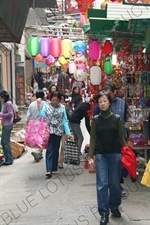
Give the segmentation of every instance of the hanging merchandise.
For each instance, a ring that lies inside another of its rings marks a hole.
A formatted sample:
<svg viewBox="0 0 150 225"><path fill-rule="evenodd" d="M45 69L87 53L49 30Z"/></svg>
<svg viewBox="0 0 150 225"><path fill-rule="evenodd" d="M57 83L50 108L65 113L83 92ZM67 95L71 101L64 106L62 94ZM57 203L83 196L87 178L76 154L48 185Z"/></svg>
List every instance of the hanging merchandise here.
<svg viewBox="0 0 150 225"><path fill-rule="evenodd" d="M81 13L80 14L80 21L82 25L89 23L89 19L86 19L84 15Z"/></svg>
<svg viewBox="0 0 150 225"><path fill-rule="evenodd" d="M77 69L81 69L86 70L87 59L86 59L84 55L78 55L80 56L76 55L78 56L74 59L74 61L76 65Z"/></svg>
<svg viewBox="0 0 150 225"><path fill-rule="evenodd" d="M110 55L112 53L113 49L112 43L108 40L106 41L105 42L103 48L103 54Z"/></svg>
<svg viewBox="0 0 150 225"><path fill-rule="evenodd" d="M84 81L86 78L86 71L85 71L81 69L77 69L74 75L75 80L80 81Z"/></svg>
<svg viewBox="0 0 150 225"><path fill-rule="evenodd" d="M53 57L58 58L61 54L61 40L58 38L52 38L51 40L51 44L50 53Z"/></svg>
<svg viewBox="0 0 150 225"><path fill-rule="evenodd" d="M63 57L65 56L61 56L58 58L58 62L62 65L64 65L68 63L68 61Z"/></svg>
<svg viewBox="0 0 150 225"><path fill-rule="evenodd" d="M42 57L44 56L41 56L39 53L34 59L40 64L46 60Z"/></svg>
<svg viewBox="0 0 150 225"><path fill-rule="evenodd" d="M55 61L54 57L50 55L49 55L46 60L46 64L47 66L51 66Z"/></svg>
<svg viewBox="0 0 150 225"><path fill-rule="evenodd" d="M30 39L29 37L28 44L28 51L31 56L34 57L39 54L40 48L40 43L38 38L36 37L31 37Z"/></svg>
<svg viewBox="0 0 150 225"><path fill-rule="evenodd" d="M61 93L64 93L66 88L67 89L69 90L70 88L69 78L68 74L63 71L63 72L60 73L58 77L57 84L58 91Z"/></svg>
<svg viewBox="0 0 150 225"><path fill-rule="evenodd" d="M76 41L74 45L74 51L79 54L84 54L86 52L87 48L87 44L83 41Z"/></svg>
<svg viewBox="0 0 150 225"><path fill-rule="evenodd" d="M72 41L69 39L65 39L61 42L62 54L64 57L64 58L68 59L72 57Z"/></svg>
<svg viewBox="0 0 150 225"><path fill-rule="evenodd" d="M92 85L100 85L102 77L101 74L101 68L97 66L92 66L90 70L90 76Z"/></svg>
<svg viewBox="0 0 150 225"><path fill-rule="evenodd" d="M107 75L111 75L113 72L113 67L111 62L109 61L111 60L108 60L104 62L104 71Z"/></svg>
<svg viewBox="0 0 150 225"><path fill-rule="evenodd" d="M93 8L94 4L94 0L85 0L87 1L76 0L76 1L78 4L78 8L81 13L85 16L86 19L87 17L87 13L89 8Z"/></svg>
<svg viewBox="0 0 150 225"><path fill-rule="evenodd" d="M40 41L40 55L44 57L45 58L49 56L50 54L50 39L45 37L43 37Z"/></svg>
<svg viewBox="0 0 150 225"><path fill-rule="evenodd" d="M104 0L106 1L102 2L100 8L103 10L105 10L107 4L112 3L108 0Z"/></svg>
<svg viewBox="0 0 150 225"><path fill-rule="evenodd" d="M89 55L90 59L95 60L95 61L100 59L101 55L100 44L98 41L92 41L89 45Z"/></svg>
<svg viewBox="0 0 150 225"><path fill-rule="evenodd" d="M69 72L70 74L74 74L76 71L76 66L74 62L75 61L70 61L69 64Z"/></svg>

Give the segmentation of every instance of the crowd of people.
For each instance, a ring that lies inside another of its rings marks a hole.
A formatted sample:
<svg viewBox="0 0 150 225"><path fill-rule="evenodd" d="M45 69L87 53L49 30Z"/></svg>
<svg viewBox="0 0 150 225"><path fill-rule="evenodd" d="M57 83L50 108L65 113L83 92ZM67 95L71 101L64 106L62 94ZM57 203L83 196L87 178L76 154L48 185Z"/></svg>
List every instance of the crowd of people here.
<svg viewBox="0 0 150 225"><path fill-rule="evenodd" d="M85 125L90 136L90 144L88 160L90 166L96 165L96 176L97 198L99 214L101 215L100 225L106 225L109 221L109 216L110 212L115 217L120 218L121 214L119 210L119 206L121 203L121 196L124 191L120 184L123 180L121 176L121 148L126 146L127 133L124 125L127 120L127 106L124 100L117 97L116 93L116 89L113 83L106 84L101 92L96 96L96 103L93 113L93 118L91 124L88 112L90 109L90 101L95 101L94 97L84 98L81 93L81 89L85 85L80 82L73 82L73 76L70 83L71 87L65 88L60 93L60 87L53 83L48 90L44 86L40 86L40 89L36 91L34 99L28 107L27 118L27 127L30 120L40 120L41 117L44 117L50 128L50 137L46 154L46 171L45 175L48 180L54 175L58 175L58 169L63 169L64 153L64 144L67 138L74 140L78 147L81 161L83 160L82 150L82 145L84 137L82 133L81 124L82 119L85 118ZM5 165L13 165L13 159L10 146L10 134L13 127L13 106L10 100L7 92L3 91L0 94L0 99L3 103L2 112L1 114L3 127L1 144L3 148L5 159ZM37 149L31 153L37 163L43 158L43 149Z"/></svg>

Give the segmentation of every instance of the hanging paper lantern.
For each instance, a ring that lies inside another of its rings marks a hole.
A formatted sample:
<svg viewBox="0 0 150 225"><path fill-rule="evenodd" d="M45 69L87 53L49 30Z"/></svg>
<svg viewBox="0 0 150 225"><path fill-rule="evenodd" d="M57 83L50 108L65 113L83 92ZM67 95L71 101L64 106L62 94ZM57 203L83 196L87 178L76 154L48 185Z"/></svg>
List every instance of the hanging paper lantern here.
<svg viewBox="0 0 150 225"><path fill-rule="evenodd" d="M58 62L62 65L64 65L68 63L66 59L65 60L64 56L60 56L58 59Z"/></svg>
<svg viewBox="0 0 150 225"><path fill-rule="evenodd" d="M74 50L77 54L78 53L82 54L86 52L87 48L87 44L83 41L76 41L74 45Z"/></svg>
<svg viewBox="0 0 150 225"><path fill-rule="evenodd" d="M34 59L39 63L45 62L43 61L46 60L42 57L44 56L41 56L39 53Z"/></svg>
<svg viewBox="0 0 150 225"><path fill-rule="evenodd" d="M112 63L108 60L104 62L104 71L107 75L111 75L113 72L113 68Z"/></svg>
<svg viewBox="0 0 150 225"><path fill-rule="evenodd" d="M90 74L91 82L93 85L100 85L102 77L101 74L101 68L97 66L92 66L90 70Z"/></svg>
<svg viewBox="0 0 150 225"><path fill-rule="evenodd" d="M81 69L85 70L86 68L87 60L84 55L82 55L80 56L75 58L74 61L76 65L77 69Z"/></svg>
<svg viewBox="0 0 150 225"><path fill-rule="evenodd" d="M48 66L52 65L55 61L54 57L50 55L49 55L46 60L46 65Z"/></svg>
<svg viewBox="0 0 150 225"><path fill-rule="evenodd" d="M38 38L36 37L31 37L30 39L29 37L28 44L28 51L30 55L34 57L39 54L40 48L40 43Z"/></svg>
<svg viewBox="0 0 150 225"><path fill-rule="evenodd" d="M103 49L103 53L107 55L111 54L113 50L113 48L112 44L108 39L104 44Z"/></svg>
<svg viewBox="0 0 150 225"><path fill-rule="evenodd" d="M101 56L100 47L100 43L97 41L92 41L89 46L89 55L90 59L95 60L99 60Z"/></svg>
<svg viewBox="0 0 150 225"><path fill-rule="evenodd" d="M86 78L86 71L85 71L81 69L77 69L74 75L75 80L80 81L84 81Z"/></svg>
<svg viewBox="0 0 150 225"><path fill-rule="evenodd" d="M45 59L48 55L49 57L50 51L50 39L45 37L41 39L40 42L40 53Z"/></svg>
<svg viewBox="0 0 150 225"><path fill-rule="evenodd" d="M72 53L72 41L68 39L64 39L61 43L62 50L62 54L64 57L69 59L70 57L71 59Z"/></svg>
<svg viewBox="0 0 150 225"><path fill-rule="evenodd" d="M51 41L51 45L50 54L54 57L58 58L61 54L61 40L58 38L52 38Z"/></svg>
<svg viewBox="0 0 150 225"><path fill-rule="evenodd" d="M70 74L74 74L76 71L76 66L74 62L75 61L70 61L69 64L69 72Z"/></svg>

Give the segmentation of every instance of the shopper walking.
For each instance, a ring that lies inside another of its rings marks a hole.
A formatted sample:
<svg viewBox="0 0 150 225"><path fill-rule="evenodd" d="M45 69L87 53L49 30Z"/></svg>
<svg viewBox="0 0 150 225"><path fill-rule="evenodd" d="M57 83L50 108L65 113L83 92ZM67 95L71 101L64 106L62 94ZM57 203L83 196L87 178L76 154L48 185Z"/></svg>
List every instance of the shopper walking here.
<svg viewBox="0 0 150 225"><path fill-rule="evenodd" d="M40 117L44 116L50 128L50 136L48 148L46 152L46 176L47 178L51 178L53 173L54 175L58 174L58 164L59 150L61 138L64 131L67 136L67 138L73 139L73 137L71 134L69 127L66 113L65 106L60 103L61 99L61 94L58 92L53 92L51 95L50 102L45 104L42 108L41 105L41 99L37 99L39 114Z"/></svg>
<svg viewBox="0 0 150 225"><path fill-rule="evenodd" d="M13 105L9 97L9 93L4 90L0 92L0 101L1 101L3 105L2 106L2 112L0 113L0 117L2 117L2 132L1 143L3 150L5 159L5 163L4 161L3 165L12 165L14 160L12 154L10 143L10 139L12 128L13 130L13 126L14 112Z"/></svg>
<svg viewBox="0 0 150 225"><path fill-rule="evenodd" d="M121 203L120 183L121 173L121 148L126 145L123 132L123 125L120 116L113 114L110 110L111 103L112 101L109 93L105 92L101 92L97 97L97 103L101 110L100 114L94 117L91 124L91 134L90 141L89 158L89 162L90 166L94 164L93 156L95 156L96 170L96 178L97 196L98 210L101 217L100 225L106 225L109 220L109 208L114 217L121 217L121 214L118 208Z"/></svg>
<svg viewBox="0 0 150 225"><path fill-rule="evenodd" d="M27 112L27 117L26 122L28 126L28 122L31 120L40 120L40 118L38 112L38 107L37 102L36 100L30 104ZM31 154L34 158L35 161L38 162L43 158L43 149L35 149L35 151L32 151ZM41 102L41 107L43 107L45 103L44 99L45 95L43 90L38 90L35 95L36 95L36 99L38 99L38 98L42 99Z"/></svg>

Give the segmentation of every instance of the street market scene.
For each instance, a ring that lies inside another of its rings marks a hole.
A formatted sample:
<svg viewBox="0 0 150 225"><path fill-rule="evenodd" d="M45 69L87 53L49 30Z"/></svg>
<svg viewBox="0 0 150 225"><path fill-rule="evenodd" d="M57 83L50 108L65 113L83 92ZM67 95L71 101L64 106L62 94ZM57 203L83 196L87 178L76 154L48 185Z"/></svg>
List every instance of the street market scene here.
<svg viewBox="0 0 150 225"><path fill-rule="evenodd" d="M108 225L150 225L150 219L150 15L150 0L144 0L55 0L4 0L0 0L0 225Z"/></svg>

